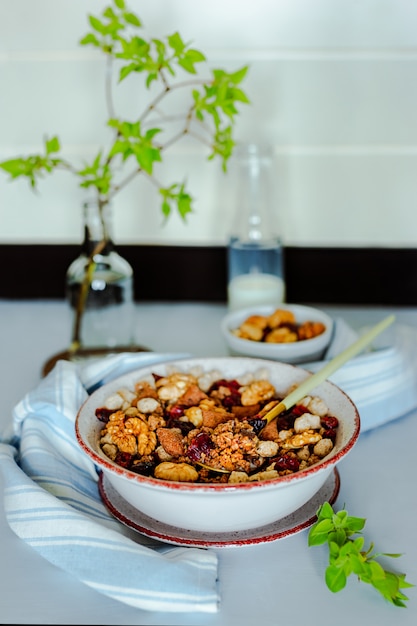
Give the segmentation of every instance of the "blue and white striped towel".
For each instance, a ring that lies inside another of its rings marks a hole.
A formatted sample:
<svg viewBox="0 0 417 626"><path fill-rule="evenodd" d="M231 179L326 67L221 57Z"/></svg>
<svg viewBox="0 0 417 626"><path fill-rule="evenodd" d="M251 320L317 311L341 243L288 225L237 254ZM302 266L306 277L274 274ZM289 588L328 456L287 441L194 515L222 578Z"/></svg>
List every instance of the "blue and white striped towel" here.
<svg viewBox="0 0 417 626"><path fill-rule="evenodd" d="M99 360L83 366L61 361L44 380L17 405L14 412L14 435L11 440L0 444L0 466L4 475L5 489L5 510L11 529L50 562L69 572L96 590L117 600L144 610L170 612L216 612L218 608L217 569L217 556L214 551L195 548L169 547L137 535L118 522L110 515L100 499L97 486L98 476L94 465L77 445L74 430L75 417L89 390L131 369L188 355L159 355L152 352L138 355L126 354Z"/></svg>
<svg viewBox="0 0 417 626"><path fill-rule="evenodd" d="M387 423L404 415L417 407L417 330L413 327L395 323L374 341L372 349L361 354L348 362L331 376L330 380L336 384L348 394L356 405L360 414L362 433ZM302 365L313 372L321 368L326 362L353 342L359 336L341 319L336 319L335 334L324 361Z"/></svg>

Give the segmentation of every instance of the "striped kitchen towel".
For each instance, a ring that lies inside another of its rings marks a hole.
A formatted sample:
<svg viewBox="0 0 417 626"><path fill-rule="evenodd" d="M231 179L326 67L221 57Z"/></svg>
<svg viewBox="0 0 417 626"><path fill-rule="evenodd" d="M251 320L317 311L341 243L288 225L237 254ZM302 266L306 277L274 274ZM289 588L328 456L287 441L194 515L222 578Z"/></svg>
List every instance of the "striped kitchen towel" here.
<svg viewBox="0 0 417 626"><path fill-rule="evenodd" d="M373 429L403 416L417 407L417 329L403 324L395 323L379 337L375 339L371 348L349 361L328 378L349 395L357 407L360 415L362 433ZM335 334L324 360L302 365L307 369L314 372L320 369L329 360L357 339L358 335L341 319L336 319ZM362 328L359 334L364 333L368 329Z"/></svg>
<svg viewBox="0 0 417 626"><path fill-rule="evenodd" d="M217 612L219 600L217 585L218 566L216 553L210 550L167 546L135 533L121 524L109 514L98 493L98 476L95 466L81 450L76 442L74 424L77 411L87 397L88 391L129 370L154 363L183 357L188 355L160 355L153 353L113 355L83 366L61 360L48 376L16 406L14 413L14 436L0 444L0 463L5 485L5 511L10 528L47 560L77 577L92 588L117 600L144 610L170 612Z"/></svg>

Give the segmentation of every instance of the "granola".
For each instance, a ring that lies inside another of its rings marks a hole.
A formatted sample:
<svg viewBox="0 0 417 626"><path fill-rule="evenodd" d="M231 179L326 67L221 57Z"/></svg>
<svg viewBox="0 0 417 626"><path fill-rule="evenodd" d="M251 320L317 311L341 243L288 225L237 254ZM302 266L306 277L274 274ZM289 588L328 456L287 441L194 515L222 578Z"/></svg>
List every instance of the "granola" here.
<svg viewBox="0 0 417 626"><path fill-rule="evenodd" d="M320 397L308 396L267 424L263 415L281 399L264 371L234 379L224 379L219 372L206 372L198 371L185 373L176 371L162 377L154 372L150 380L137 380L133 390L122 389L108 397L101 407L96 409L96 416L104 424L100 434L100 446L105 455L120 466L137 473L165 480L204 483L231 483L270 480L305 469L328 455L334 447L338 428L338 419L331 415L324 401Z"/></svg>
<svg viewBox="0 0 417 626"><path fill-rule="evenodd" d="M240 326L232 330L232 334L239 338L257 342L274 343L290 343L307 340L315 337L321 334L325 331L325 325L321 322L308 320L299 324L293 312L285 309L277 309L270 315L251 315L240 324Z"/></svg>

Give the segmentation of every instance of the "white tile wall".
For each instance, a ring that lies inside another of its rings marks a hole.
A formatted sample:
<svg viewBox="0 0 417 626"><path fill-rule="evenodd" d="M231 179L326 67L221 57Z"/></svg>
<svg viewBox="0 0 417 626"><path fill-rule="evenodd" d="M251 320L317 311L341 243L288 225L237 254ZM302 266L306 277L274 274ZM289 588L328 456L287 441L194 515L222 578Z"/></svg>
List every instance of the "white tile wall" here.
<svg viewBox="0 0 417 626"><path fill-rule="evenodd" d="M250 72L245 87L253 103L244 108L235 128L238 141L268 141L274 145L277 189L273 210L280 214L283 240L290 245L416 246L417 234L417 0L151 0L130 0L130 6L141 16L148 34L162 37L176 30L206 53L210 66L235 69L249 62ZM99 14L108 3L102 0L0 0L0 160L39 150L44 135L59 134L65 155L80 164L108 140L105 102L103 97L104 61L90 48L81 48L77 42L87 30L87 13ZM223 244L227 239L235 206L235 182L232 175L224 176L218 164L205 162L206 153L199 143L176 144L160 176L166 181L187 179L195 200L195 212L185 226L176 215L163 226L156 195L147 181L139 179L114 199L114 225L116 242L127 243ZM85 195L71 176L62 172L44 180L35 195L24 181L10 183L0 171L0 243L77 243L81 235L81 204ZM141 93L132 79L116 92L118 113L134 119Z"/></svg>

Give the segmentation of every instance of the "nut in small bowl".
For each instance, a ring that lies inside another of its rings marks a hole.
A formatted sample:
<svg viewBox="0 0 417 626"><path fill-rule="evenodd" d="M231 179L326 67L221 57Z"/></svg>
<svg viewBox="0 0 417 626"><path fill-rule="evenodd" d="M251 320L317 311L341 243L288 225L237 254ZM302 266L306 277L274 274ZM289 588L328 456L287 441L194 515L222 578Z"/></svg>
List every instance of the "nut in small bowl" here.
<svg viewBox="0 0 417 626"><path fill-rule="evenodd" d="M319 309L303 305L289 304L283 305L278 308L266 305L249 308L227 314L223 319L221 325L221 331L231 354L235 356L245 356L275 360L295 364L306 363L321 359L330 343L333 331L333 321L331 317Z"/></svg>
<svg viewBox="0 0 417 626"><path fill-rule="evenodd" d="M341 459L345 457L357 441L360 425L358 411L348 396L334 384L327 381L319 385L298 409L274 427L274 421L258 430L256 412L265 410L270 402L276 402L307 377L309 372L293 365L259 359L231 357L186 359L157 364L128 373L96 390L81 407L76 420L76 436L80 447L103 473L116 491L133 507L158 521L174 527L205 532L229 532L261 527L293 513L311 499L322 487ZM208 472L201 462L207 466L227 469L226 473ZM190 409L196 406L201 410L202 417Z"/></svg>

